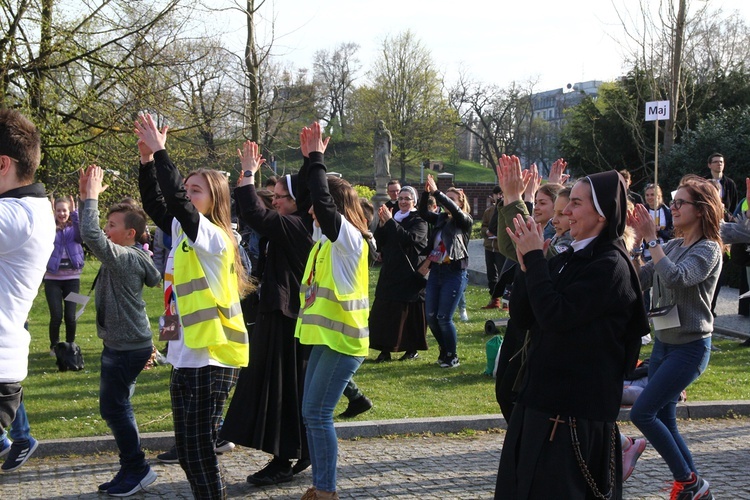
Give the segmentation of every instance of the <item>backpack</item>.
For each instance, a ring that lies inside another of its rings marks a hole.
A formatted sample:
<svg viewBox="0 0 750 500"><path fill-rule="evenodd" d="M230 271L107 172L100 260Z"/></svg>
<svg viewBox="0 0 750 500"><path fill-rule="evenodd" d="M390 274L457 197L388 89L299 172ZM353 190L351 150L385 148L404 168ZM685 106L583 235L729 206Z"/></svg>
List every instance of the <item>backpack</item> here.
<svg viewBox="0 0 750 500"><path fill-rule="evenodd" d="M69 371L79 371L84 369L84 362L80 347L74 342L60 342L53 347L56 355L56 363L60 372Z"/></svg>

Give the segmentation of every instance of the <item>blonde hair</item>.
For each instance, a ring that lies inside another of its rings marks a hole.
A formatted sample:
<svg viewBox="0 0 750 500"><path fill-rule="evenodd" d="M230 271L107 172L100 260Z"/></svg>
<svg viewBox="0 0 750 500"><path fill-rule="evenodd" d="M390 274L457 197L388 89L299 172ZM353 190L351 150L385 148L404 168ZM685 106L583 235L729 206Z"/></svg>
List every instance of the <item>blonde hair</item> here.
<svg viewBox="0 0 750 500"><path fill-rule="evenodd" d="M231 241L234 254L234 267L237 277L239 294L241 298L253 291L254 287L250 281L241 259L237 242L231 226L231 198L228 181L224 174L212 169L200 168L189 173L185 179L185 182L194 175L200 175L208 185L211 203L208 213L204 214L207 219L225 231Z"/></svg>

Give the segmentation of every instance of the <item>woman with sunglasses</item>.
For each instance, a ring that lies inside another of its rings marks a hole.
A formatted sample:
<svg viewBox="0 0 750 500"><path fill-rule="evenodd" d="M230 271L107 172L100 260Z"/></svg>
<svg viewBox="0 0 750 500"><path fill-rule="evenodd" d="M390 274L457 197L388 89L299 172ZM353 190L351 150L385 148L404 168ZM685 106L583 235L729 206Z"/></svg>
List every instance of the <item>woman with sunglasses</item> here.
<svg viewBox="0 0 750 500"><path fill-rule="evenodd" d="M719 192L709 181L693 176L682 179L670 206L676 237L662 246L657 236L657 228L646 207L638 204L629 216L637 238L647 242L652 259L640 269L640 281L644 289L653 288L653 306L661 310L661 315L653 319L655 340L649 366L649 383L631 408L631 419L666 462L674 478L671 498L693 498L710 499L709 483L699 476L688 447L677 429L676 406L680 393L704 372L709 362L713 321L710 304L722 268L720 228L723 210Z"/></svg>

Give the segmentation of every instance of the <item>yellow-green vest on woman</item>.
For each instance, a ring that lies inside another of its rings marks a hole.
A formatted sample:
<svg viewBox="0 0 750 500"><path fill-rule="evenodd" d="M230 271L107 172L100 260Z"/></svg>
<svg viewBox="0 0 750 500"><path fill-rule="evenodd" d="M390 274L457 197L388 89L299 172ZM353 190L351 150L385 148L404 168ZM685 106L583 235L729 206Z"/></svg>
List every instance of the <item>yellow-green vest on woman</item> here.
<svg viewBox="0 0 750 500"><path fill-rule="evenodd" d="M369 307L368 290L369 282L367 248L360 256L356 271L355 281L357 288L349 294L340 293L334 279L331 254L333 246L329 239L323 243L318 243L312 250L308 259L301 286L300 301L302 305L297 322L295 335L303 345L326 345L335 351L352 356L367 356L369 347L369 330L368 325ZM311 304L306 304L306 297L314 291L314 299Z"/></svg>
<svg viewBox="0 0 750 500"><path fill-rule="evenodd" d="M211 357L222 364L237 367L247 367L249 359L248 336L240 304L238 289L238 281L235 269L233 243L225 232L219 228L220 235L224 238L227 250L221 254L221 274L219 278L222 285L216 296L210 287L199 258L186 237L174 253L174 264L173 285L183 331L185 346L194 349L207 348Z"/></svg>

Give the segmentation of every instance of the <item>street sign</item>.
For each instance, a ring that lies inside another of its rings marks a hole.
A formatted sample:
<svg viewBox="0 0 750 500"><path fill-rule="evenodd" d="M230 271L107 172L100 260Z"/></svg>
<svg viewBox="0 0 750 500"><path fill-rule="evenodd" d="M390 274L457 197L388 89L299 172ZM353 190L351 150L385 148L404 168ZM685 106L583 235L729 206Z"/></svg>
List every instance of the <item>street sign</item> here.
<svg viewBox="0 0 750 500"><path fill-rule="evenodd" d="M645 120L647 121L668 120L670 113L670 101L657 101L647 102L645 108Z"/></svg>

